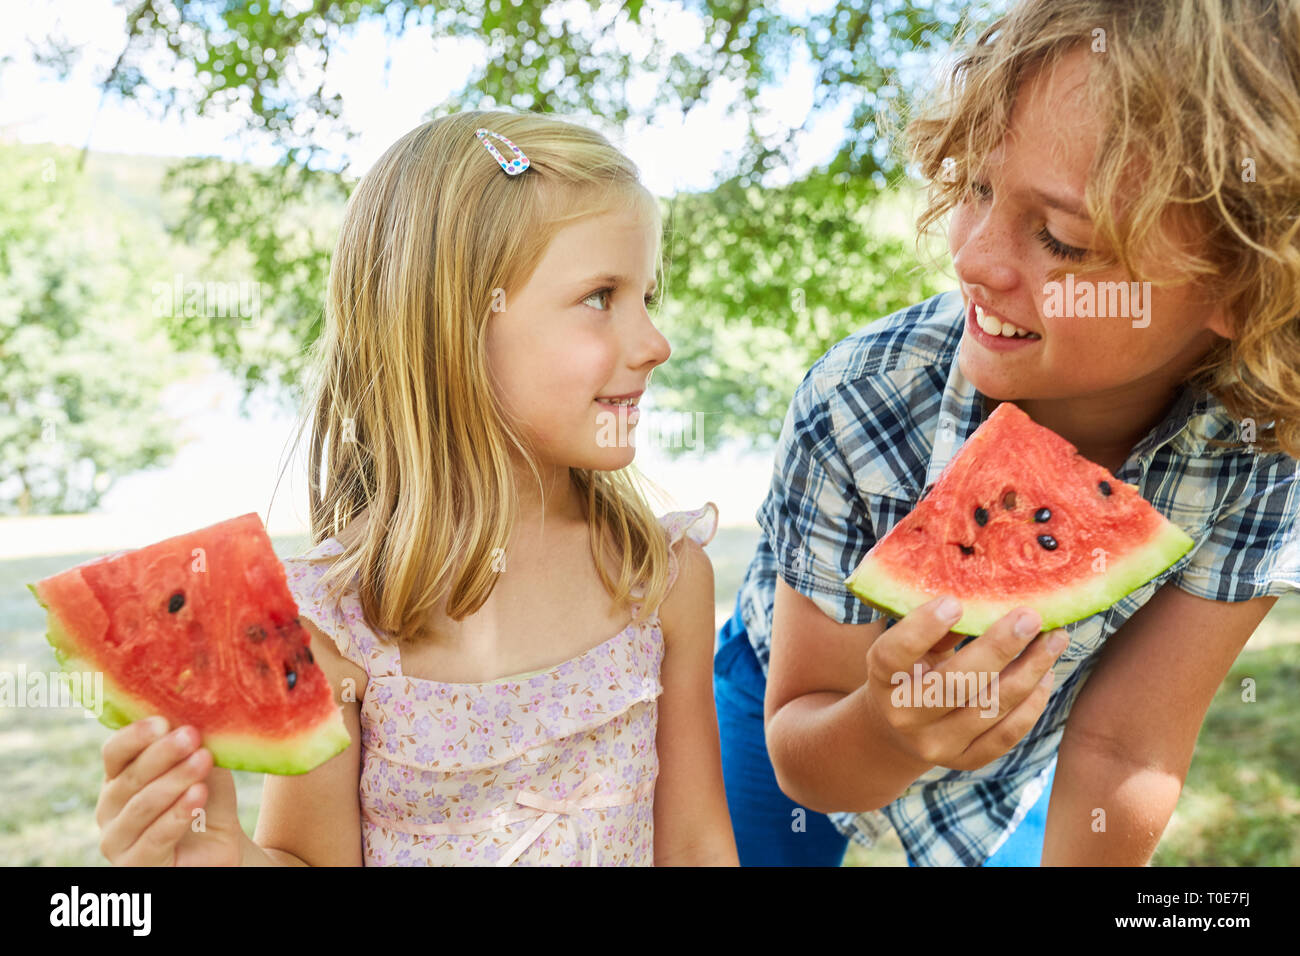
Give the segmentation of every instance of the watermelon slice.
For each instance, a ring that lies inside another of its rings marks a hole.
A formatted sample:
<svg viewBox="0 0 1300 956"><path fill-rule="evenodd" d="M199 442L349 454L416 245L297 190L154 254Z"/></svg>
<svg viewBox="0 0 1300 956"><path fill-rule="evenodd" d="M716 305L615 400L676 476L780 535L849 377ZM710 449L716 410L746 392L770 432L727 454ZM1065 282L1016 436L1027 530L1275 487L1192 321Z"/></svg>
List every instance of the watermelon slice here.
<svg viewBox="0 0 1300 956"><path fill-rule="evenodd" d="M1117 480L1107 469L1083 457L1071 443L1031 419L1013 403L1004 400L968 439L919 503L870 550L844 584L864 602L898 619L943 593L961 599L964 613L952 630L961 634L978 635L1018 605L1031 607L1041 614L1043 632L1082 619L1107 608L1169 567L1191 548L1195 542L1142 498L1135 486Z"/></svg>
<svg viewBox="0 0 1300 956"><path fill-rule="evenodd" d="M346 748L350 739L326 676L311 656L309 634L302 626L281 565L257 514L252 513L145 547L96 559L27 586L48 613L48 640L65 672L103 672L102 723L113 729L158 713L174 726L196 726L219 767L290 775L306 772Z"/></svg>

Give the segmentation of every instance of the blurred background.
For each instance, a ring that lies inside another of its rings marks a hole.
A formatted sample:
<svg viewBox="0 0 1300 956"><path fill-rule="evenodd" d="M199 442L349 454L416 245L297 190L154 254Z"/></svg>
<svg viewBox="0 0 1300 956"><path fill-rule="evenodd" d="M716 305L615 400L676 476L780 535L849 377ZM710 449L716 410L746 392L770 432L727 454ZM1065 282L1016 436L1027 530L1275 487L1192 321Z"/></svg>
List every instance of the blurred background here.
<svg viewBox="0 0 1300 956"><path fill-rule="evenodd" d="M942 71L961 23L988 24L1005 2L592 0L561 1L81 0L5 4L0 47L0 491L0 675L53 668L42 612L23 585L105 553L140 546L250 511L261 515L282 558L309 547L305 444L297 435L308 346L319 336L329 255L348 193L390 142L425 120L463 109L502 107L555 113L602 131L632 157L664 208L669 273L658 321L674 350L643 404L636 467L668 493L658 511L718 503L722 526L708 549L715 567L717 624L728 616L759 532L754 516L770 482L772 449L793 391L809 366L834 343L873 320L954 285L945 250L916 244L919 184L902 163L892 125ZM1153 861L1155 865L1297 864L1300 748L1286 712L1300 685L1300 603L1288 595L1250 641L1212 705L1181 800ZM0 706L0 864L102 864L94 818L106 728L73 709ZM896 839L870 849L851 846L845 865L905 865ZM242 820L253 832L262 777L237 772ZM1258 702L1243 707L1238 687L1247 675L1260 687Z"/></svg>

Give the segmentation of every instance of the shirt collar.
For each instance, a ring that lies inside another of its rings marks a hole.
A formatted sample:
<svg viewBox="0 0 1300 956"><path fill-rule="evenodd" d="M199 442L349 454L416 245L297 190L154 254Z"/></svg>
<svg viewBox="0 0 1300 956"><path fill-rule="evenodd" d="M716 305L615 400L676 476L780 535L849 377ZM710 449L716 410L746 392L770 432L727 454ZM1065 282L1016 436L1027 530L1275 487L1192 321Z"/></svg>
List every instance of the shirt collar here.
<svg viewBox="0 0 1300 956"><path fill-rule="evenodd" d="M1135 484L1143 476L1152 457L1163 446L1177 439L1175 447L1181 453L1193 455L1230 453L1233 449L1209 446L1207 439L1227 440L1236 436L1235 424L1219 401L1204 390L1183 385L1167 415L1135 445L1116 478ZM927 470L926 486L935 483L954 455L986 418L982 395L963 375L957 358L960 336L954 344L935 433L934 450Z"/></svg>

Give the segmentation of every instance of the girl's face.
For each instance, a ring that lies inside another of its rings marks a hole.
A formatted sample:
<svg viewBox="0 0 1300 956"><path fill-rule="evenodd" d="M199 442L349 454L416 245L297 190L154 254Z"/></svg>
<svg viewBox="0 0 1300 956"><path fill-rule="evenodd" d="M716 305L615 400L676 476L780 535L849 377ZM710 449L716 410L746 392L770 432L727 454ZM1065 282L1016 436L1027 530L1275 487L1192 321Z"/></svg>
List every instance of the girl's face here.
<svg viewBox="0 0 1300 956"><path fill-rule="evenodd" d="M636 408L604 405L598 399L629 395L640 397L654 368L669 359L671 347L652 322L647 309L654 291L659 225L646 213L611 212L570 224L556 234L531 277L519 290L505 293L504 309L491 317L487 338L489 367L508 411L546 465L612 471L629 465L635 455Z"/></svg>
<svg viewBox="0 0 1300 956"><path fill-rule="evenodd" d="M1055 290L1046 287L1050 270L1075 262L1093 241L1093 229L1083 209L1083 192L1101 128L1097 116L1085 106L1082 84L1093 52L1077 51L1028 79L1018 95L1008 135L984 168L974 171L972 192L953 210L949 232L950 249L968 313L958 361L965 377L982 393L1001 400L1103 398L1105 407L1156 406L1170 398L1181 376L1216 340L1215 335L1229 336L1223 311L1197 299L1191 285L1139 288L1126 309L1103 283L1130 283L1118 269L1069 287L1064 279ZM1041 337L1027 341L1000 336L995 341L976 329L975 307ZM1085 284L1100 292L1092 317L1083 317ZM993 343L1019 344L1010 349L996 349Z"/></svg>

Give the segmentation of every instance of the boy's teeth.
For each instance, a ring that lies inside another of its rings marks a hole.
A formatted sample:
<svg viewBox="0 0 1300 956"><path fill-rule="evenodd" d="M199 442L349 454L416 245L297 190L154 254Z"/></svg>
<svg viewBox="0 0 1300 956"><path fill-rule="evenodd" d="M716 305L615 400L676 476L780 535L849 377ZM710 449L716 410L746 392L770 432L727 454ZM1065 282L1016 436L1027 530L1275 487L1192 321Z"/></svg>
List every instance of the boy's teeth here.
<svg viewBox="0 0 1300 956"><path fill-rule="evenodd" d="M1039 337L1035 334L1031 333L1016 326L1011 323L1000 320L996 317L987 314L977 303L974 307L976 322L985 332L993 336L1012 337Z"/></svg>

